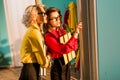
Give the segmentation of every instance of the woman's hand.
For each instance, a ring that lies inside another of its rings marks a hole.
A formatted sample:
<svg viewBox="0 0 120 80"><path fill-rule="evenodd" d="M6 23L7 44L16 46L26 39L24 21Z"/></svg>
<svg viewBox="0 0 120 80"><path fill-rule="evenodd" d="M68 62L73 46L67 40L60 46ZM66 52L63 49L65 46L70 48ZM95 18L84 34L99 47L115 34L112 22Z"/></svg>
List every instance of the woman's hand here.
<svg viewBox="0 0 120 80"><path fill-rule="evenodd" d="M51 56L49 55L47 55L47 59L50 60L51 58Z"/></svg>
<svg viewBox="0 0 120 80"><path fill-rule="evenodd" d="M51 53L49 52L47 52L47 56L46 54L48 60L52 59L51 58Z"/></svg>
<svg viewBox="0 0 120 80"><path fill-rule="evenodd" d="M80 29L82 29L82 22L78 23L78 25L76 26L76 30L75 33L79 33Z"/></svg>
<svg viewBox="0 0 120 80"><path fill-rule="evenodd" d="M82 29L82 22L78 23L78 25L76 26L76 30L74 34L74 37L77 38L80 30Z"/></svg>

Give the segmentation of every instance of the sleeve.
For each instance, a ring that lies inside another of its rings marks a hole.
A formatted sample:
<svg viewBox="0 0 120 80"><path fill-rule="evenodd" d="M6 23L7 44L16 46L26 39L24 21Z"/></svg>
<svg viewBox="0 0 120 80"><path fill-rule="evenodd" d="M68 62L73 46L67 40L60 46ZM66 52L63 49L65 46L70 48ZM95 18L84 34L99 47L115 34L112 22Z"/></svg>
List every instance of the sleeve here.
<svg viewBox="0 0 120 80"><path fill-rule="evenodd" d="M76 50L78 47L77 41L79 40L75 39L77 38L71 37L69 41L65 44L59 43L61 42L52 36L53 35L48 34L44 36L46 37L45 38L47 46L53 51L58 53L65 54L63 53L68 53L73 50Z"/></svg>

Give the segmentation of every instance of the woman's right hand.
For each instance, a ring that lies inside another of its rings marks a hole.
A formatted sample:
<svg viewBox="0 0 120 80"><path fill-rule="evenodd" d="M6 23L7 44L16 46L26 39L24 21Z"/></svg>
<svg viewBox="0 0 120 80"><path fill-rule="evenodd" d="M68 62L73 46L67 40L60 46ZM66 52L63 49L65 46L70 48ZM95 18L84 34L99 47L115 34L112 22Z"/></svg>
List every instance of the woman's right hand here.
<svg viewBox="0 0 120 80"><path fill-rule="evenodd" d="M79 33L80 29L82 29L82 22L80 22L76 27L76 33Z"/></svg>
<svg viewBox="0 0 120 80"><path fill-rule="evenodd" d="M76 26L76 30L74 34L74 37L77 38L80 30L82 29L82 22L78 23L78 25Z"/></svg>

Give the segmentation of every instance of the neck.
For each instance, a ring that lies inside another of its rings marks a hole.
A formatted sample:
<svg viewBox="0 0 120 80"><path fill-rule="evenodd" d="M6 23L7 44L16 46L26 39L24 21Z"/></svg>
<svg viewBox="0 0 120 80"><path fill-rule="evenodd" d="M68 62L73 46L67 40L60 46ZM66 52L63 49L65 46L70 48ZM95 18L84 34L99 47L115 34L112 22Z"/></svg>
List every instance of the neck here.
<svg viewBox="0 0 120 80"><path fill-rule="evenodd" d="M47 30L50 32L53 30L54 30L58 29L55 27L51 27Z"/></svg>

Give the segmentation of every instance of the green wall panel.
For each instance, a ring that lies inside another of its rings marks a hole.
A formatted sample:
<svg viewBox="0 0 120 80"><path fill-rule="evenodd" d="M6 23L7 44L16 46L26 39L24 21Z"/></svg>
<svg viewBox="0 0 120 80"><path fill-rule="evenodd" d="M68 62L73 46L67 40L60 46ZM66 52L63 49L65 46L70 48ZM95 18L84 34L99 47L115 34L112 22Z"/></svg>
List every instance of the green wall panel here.
<svg viewBox="0 0 120 80"><path fill-rule="evenodd" d="M65 12L68 8L68 4L72 1L76 3L76 0L42 0L42 3L46 5L48 7L55 7L59 9L60 9L60 10L62 14L63 17Z"/></svg>
<svg viewBox="0 0 120 80"><path fill-rule="evenodd" d="M0 0L0 19L1 17L0 22L0 66L6 66L11 64L12 62L10 52L10 48L8 36L7 26L6 25L5 14L4 9L3 0Z"/></svg>
<svg viewBox="0 0 120 80"><path fill-rule="evenodd" d="M98 34L98 45L99 55L98 53L99 57L99 76L100 80L120 80L120 61L119 63L120 59L120 31L119 32L120 28L120 8L119 10L120 6L120 0L97 0L97 18Z"/></svg>

